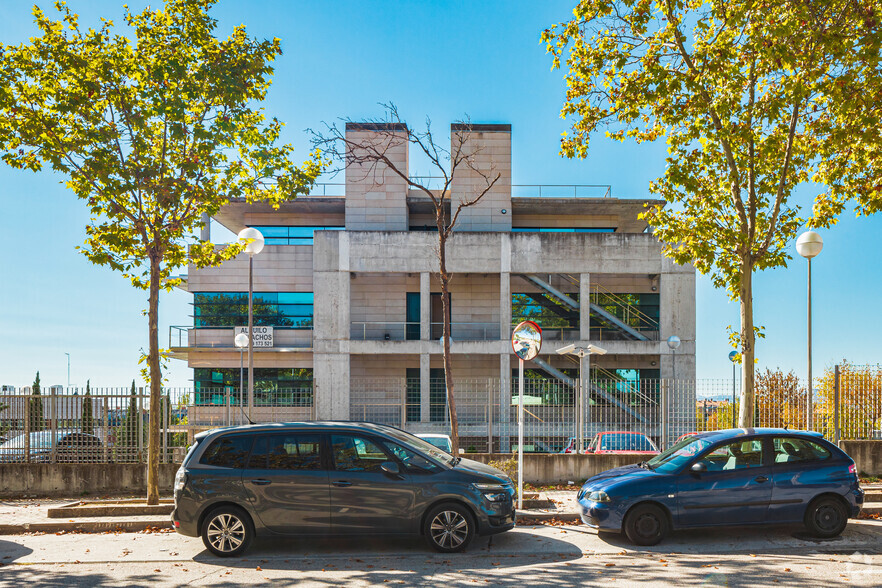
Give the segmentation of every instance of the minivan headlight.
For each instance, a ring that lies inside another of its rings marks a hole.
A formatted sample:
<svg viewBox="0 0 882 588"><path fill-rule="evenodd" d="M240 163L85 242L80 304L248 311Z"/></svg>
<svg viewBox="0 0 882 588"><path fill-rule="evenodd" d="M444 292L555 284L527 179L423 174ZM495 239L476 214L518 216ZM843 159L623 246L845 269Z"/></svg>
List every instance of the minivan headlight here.
<svg viewBox="0 0 882 588"><path fill-rule="evenodd" d="M588 494L588 500L595 502L602 503L607 503L611 501L609 495L604 491L595 491Z"/></svg>
<svg viewBox="0 0 882 588"><path fill-rule="evenodd" d="M480 491L483 494L484 498L490 502L502 502L506 500L508 496L508 487L500 484L484 483L473 483L473 487Z"/></svg>

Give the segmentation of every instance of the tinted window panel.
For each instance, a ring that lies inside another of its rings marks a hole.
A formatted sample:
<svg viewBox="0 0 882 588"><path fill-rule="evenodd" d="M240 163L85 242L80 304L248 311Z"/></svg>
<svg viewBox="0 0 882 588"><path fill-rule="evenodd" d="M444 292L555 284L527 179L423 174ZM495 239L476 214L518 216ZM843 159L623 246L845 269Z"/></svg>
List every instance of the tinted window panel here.
<svg viewBox="0 0 882 588"><path fill-rule="evenodd" d="M774 463L785 463L811 461L827 459L831 457L831 452L820 444L802 439L798 438L777 437L773 439L773 445L775 454Z"/></svg>
<svg viewBox="0 0 882 588"><path fill-rule="evenodd" d="M348 435L332 435L331 441L336 471L356 471L381 472L381 464L390 460L389 455L375 442L366 438Z"/></svg>
<svg viewBox="0 0 882 588"><path fill-rule="evenodd" d="M250 451L253 438L252 436L228 436L215 439L206 450L199 463L212 466L239 469L244 467Z"/></svg>

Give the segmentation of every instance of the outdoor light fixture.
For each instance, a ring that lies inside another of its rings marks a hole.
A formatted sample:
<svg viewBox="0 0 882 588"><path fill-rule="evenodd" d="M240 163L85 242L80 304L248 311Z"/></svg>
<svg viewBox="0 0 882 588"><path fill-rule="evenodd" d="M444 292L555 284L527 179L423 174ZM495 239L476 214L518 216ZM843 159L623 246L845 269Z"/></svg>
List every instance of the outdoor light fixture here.
<svg viewBox="0 0 882 588"><path fill-rule="evenodd" d="M590 355L605 355L607 350L592 344L588 344L585 346L579 346L571 344L555 350L559 355L574 355L580 358L579 365L579 390L576 398L577 402L578 425L576 451L581 453L583 449L584 443L585 410L583 409L584 393L586 389L583 370L583 358Z"/></svg>
<svg viewBox="0 0 882 588"><path fill-rule="evenodd" d="M249 256L249 281L248 304L248 345L249 371L248 394L248 419L250 420L252 416L253 400L253 385L254 381L253 366L253 256L261 252L264 246L264 238L261 232L253 227L250 227L238 232L238 242L245 245L244 250Z"/></svg>
<svg viewBox="0 0 882 588"><path fill-rule="evenodd" d="M808 370L807 379L807 413L806 430L812 430L813 412L812 349L812 333L811 260L821 252L823 247L823 239L819 234L813 231L808 231L799 236L796 242L796 248L799 254L808 260L807 332L807 366Z"/></svg>

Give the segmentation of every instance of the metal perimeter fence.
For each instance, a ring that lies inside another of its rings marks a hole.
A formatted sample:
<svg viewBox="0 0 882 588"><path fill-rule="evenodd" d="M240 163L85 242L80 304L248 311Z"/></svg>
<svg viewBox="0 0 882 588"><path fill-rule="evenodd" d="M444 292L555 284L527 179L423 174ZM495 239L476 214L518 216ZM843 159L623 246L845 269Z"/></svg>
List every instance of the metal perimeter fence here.
<svg viewBox="0 0 882 588"><path fill-rule="evenodd" d="M524 451L552 453L562 452L581 432L586 446L595 434L605 431L628 431L645 435L660 449L669 447L683 434L734 427L738 419L740 388L738 380L656 380L600 379L587 381L585 393L578 395L578 385L550 379L526 379L524 390ZM0 395L0 461L134 463L146 461L149 399L146 389L96 389L85 395L83 390L52 388L39 395L27 393ZM810 404L804 380L780 372L757 374L755 426L816 430L835 443L840 439L882 439L882 367L845 365L829 371L815 381ZM179 463L195 433L212 428L247 423L249 414L254 422L314 421L316 414L311 389L257 391L250 409L235 388L210 389L164 388L160 404L160 462ZM430 378L426 387L416 378L353 378L350 382L349 419L393 425L414 433L449 433L449 411L443 379ZM459 426L460 446L470 452L508 452L517 450L518 381L514 378L506 383L497 378L455 379L454 396Z"/></svg>

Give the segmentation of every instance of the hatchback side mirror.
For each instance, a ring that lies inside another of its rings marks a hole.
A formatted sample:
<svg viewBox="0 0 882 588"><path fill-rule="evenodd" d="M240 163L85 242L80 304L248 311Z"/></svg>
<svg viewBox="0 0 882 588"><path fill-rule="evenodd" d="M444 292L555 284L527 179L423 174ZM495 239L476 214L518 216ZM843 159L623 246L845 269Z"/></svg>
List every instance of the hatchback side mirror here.
<svg viewBox="0 0 882 588"><path fill-rule="evenodd" d="M700 461L695 463L691 466L691 471L695 473L701 473L707 471L707 465L703 462Z"/></svg>
<svg viewBox="0 0 882 588"><path fill-rule="evenodd" d="M381 464L381 470L385 473L391 475L396 476L400 475L400 469L397 463L388 461Z"/></svg>

